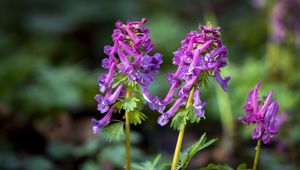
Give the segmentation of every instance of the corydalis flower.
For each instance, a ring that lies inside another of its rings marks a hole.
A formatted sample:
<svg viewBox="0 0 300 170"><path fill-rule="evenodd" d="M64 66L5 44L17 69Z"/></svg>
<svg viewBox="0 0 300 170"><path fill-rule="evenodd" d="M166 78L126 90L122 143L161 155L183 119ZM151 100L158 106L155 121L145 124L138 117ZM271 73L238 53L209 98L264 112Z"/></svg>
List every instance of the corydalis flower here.
<svg viewBox="0 0 300 170"><path fill-rule="evenodd" d="M260 103L259 101L258 90L262 82L258 82L254 89L250 91L247 98L246 103L244 106L244 110L246 113L246 115L239 118L242 122L246 123L247 127L251 124L254 124L258 126L253 130L252 134L252 138L255 139L262 139L262 140L265 144L270 142L271 139L275 137L276 133L277 134L282 121L284 121L277 114L279 109L279 105L277 101L272 101L272 97L273 93L272 91L268 94L267 98L259 104Z"/></svg>
<svg viewBox="0 0 300 170"><path fill-rule="evenodd" d="M121 95L125 93L125 79L123 82L119 82L117 86L112 84L116 77L126 76L130 82L135 82L143 88L147 88L154 79L155 74L159 72L160 66L162 63L162 54L157 53L152 56L148 54L153 50L153 45L149 36L149 32L148 28L142 25L146 22L146 18L139 21L134 21L132 22L128 21L127 24L123 24L120 20L115 23L116 27L113 32L112 36L113 42L113 46L107 45L104 48L104 53L109 57L102 60L102 67L109 70L107 73L101 73L98 79L99 89L100 93L95 98L98 103L97 109L102 113L107 113L100 121L93 119L93 130L95 134L98 130L98 129L106 125L109 121L112 114L115 110L115 108L111 107Z"/></svg>
<svg viewBox="0 0 300 170"><path fill-rule="evenodd" d="M210 25L206 26L200 25L199 28L200 32L194 31L187 34L185 39L181 41L181 46L178 50L174 52L173 64L177 66L175 73L168 73L167 76L171 87L167 95L163 100L158 97L151 98L151 96L146 96L150 101L150 108L154 110L158 110L162 115L159 117L158 122L162 126L168 123L168 120L176 113L180 106L186 103L188 98L189 93L194 86L195 90L194 103L193 105L195 112L198 117L204 117L204 108L206 103L201 101L199 88L203 80L201 74L204 75L213 76L225 91L227 91L227 85L230 77L222 78L220 74L220 68L227 66L227 49L222 43L220 36L221 29L218 27L213 29ZM165 107L172 102L174 93L176 93L178 97L173 106L168 111L164 112Z"/></svg>
<svg viewBox="0 0 300 170"><path fill-rule="evenodd" d="M227 84L230 78L228 77L223 79L220 75L220 68L227 66L227 50L219 37L221 30L219 27L213 28L210 26L206 26L200 25L199 28L201 31L200 33L193 31L187 34L185 39L181 42L181 47L174 53L173 64L177 65L178 67L175 73L171 76L169 78L181 81L185 81L187 85L188 84L193 84L196 82L196 78L203 72L210 74L210 72L213 72L212 76L214 76L223 89L227 92ZM191 88L187 88L185 91L189 90Z"/></svg>
<svg viewBox="0 0 300 170"><path fill-rule="evenodd" d="M150 82L154 80L154 74L158 73L160 68L160 64L162 64L162 56L159 52L150 57L149 52L153 51L153 45L149 36L149 32L148 28L142 25L146 22L146 18L139 21L127 22L127 24L123 24L120 20L115 23L116 28L113 32L112 37L114 43L112 46L108 45L104 46L104 51L109 57L102 60L102 67L109 69L108 73L100 76L99 78L100 92L103 93L113 80L113 77L120 73L128 76L131 81L136 81L140 85L144 86L148 86Z"/></svg>

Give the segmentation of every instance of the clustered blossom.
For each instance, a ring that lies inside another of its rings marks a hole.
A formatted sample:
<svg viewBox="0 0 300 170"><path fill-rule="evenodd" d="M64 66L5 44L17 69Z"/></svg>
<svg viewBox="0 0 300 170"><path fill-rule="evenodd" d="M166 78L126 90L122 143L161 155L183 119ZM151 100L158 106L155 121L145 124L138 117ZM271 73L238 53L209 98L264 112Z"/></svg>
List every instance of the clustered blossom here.
<svg viewBox="0 0 300 170"><path fill-rule="evenodd" d="M115 22L115 28L112 35L113 45L106 45L104 48L104 53L109 57L102 59L102 68L108 69L108 73L103 73L99 76L98 81L100 94L96 95L95 99L98 103L97 109L102 113L107 113L101 120L92 119L94 133L97 133L101 127L105 126L110 120L112 114L116 109L110 106L118 99L120 95L124 94L125 86L122 82L117 87L113 87L112 84L114 78L121 74L128 76L128 80L132 82L137 82L137 84L143 88L147 88L154 79L155 74L159 72L160 66L162 62L162 54L157 53L152 56L149 54L154 48L150 38L149 37L149 31L147 27L142 25L146 22L146 18L139 21L134 21L132 22L128 21L126 25L120 21Z"/></svg>
<svg viewBox="0 0 300 170"><path fill-rule="evenodd" d="M270 142L272 138L274 138L277 133L282 122L281 117L277 115L279 109L279 105L277 101L272 101L272 97L273 93L272 91L268 94L267 98L259 104L258 90L261 84L261 82L259 82L255 87L254 89L250 91L247 98L246 103L244 106L244 110L246 113L246 115L239 118L242 122L246 123L247 127L251 124L255 124L258 126L253 130L252 134L252 138L255 139L262 139L262 140L265 144Z"/></svg>
<svg viewBox="0 0 300 170"><path fill-rule="evenodd" d="M185 104L188 98L190 92L193 87L195 88L195 94L193 100L193 104L195 112L198 117L204 117L204 108L206 104L205 102L201 101L199 87L202 80L200 74L204 73L214 77L224 90L227 91L227 84L230 78L231 77L226 77L223 79L220 74L220 68L221 68L227 65L227 48L223 45L219 36L221 31L220 27L214 28L207 26L200 25L199 28L200 32L194 31L187 34L185 39L181 42L181 46L178 50L174 52L173 64L177 66L175 73L168 73L167 76L171 87L167 95L163 100L158 97L152 98L146 88L144 91L145 97L150 104L150 108L153 110L158 110L162 115L158 119L158 123L162 126L166 125L171 117L176 113L180 106ZM174 93L177 93L178 98L168 111L164 111L166 106L172 102Z"/></svg>

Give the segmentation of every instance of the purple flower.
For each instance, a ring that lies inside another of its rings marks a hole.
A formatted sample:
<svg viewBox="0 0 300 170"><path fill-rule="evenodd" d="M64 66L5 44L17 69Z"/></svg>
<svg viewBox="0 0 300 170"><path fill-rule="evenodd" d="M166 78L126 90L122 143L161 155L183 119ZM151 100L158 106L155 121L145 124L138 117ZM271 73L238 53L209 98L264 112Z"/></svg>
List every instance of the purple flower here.
<svg viewBox="0 0 300 170"><path fill-rule="evenodd" d="M228 83L231 77L225 77L223 80L220 74L220 71L217 67L214 71L214 76L217 81L223 89L224 91L228 91Z"/></svg>
<svg viewBox="0 0 300 170"><path fill-rule="evenodd" d="M250 124L255 124L258 126L253 130L252 134L252 138L255 139L262 139L262 140L265 144L270 142L272 138L274 138L278 131L283 119L278 116L277 115L277 114L279 110L279 105L277 101L272 101L273 92L271 91L265 100L260 103L259 105L259 101L258 90L262 82L258 82L254 89L250 91L247 98L246 103L244 106L244 110L246 113L246 115L239 118L242 122L246 123L246 124L248 128Z"/></svg>
<svg viewBox="0 0 300 170"><path fill-rule="evenodd" d="M125 24L118 20L115 24L115 28L112 34L113 45L108 45L104 46L104 52L108 57L103 59L101 64L104 69L108 69L108 73L101 73L98 79L99 89L100 93L95 98L98 103L97 110L103 113L107 112L111 114L111 105L115 103L119 96L124 96L124 90L125 83L122 82L116 87L113 87L113 85L115 78L120 76L127 77L129 81L137 83L143 89L148 89L148 87L155 78L155 74L159 73L160 66L162 63L162 55L158 53L152 55L148 54L153 50L153 45L149 36L149 32L148 28L142 25L146 22L146 18L139 21L135 21L131 22L129 21ZM101 127L105 125L101 122L101 126L97 124L97 120L93 120L94 132L97 132L99 127ZM151 94L149 92L143 96L146 97ZM110 118L110 116L105 116L106 120ZM143 90L145 94L148 91ZM151 99L145 99L149 102Z"/></svg>
<svg viewBox="0 0 300 170"><path fill-rule="evenodd" d="M184 97L179 97L181 98L178 98L174 104L169 110L159 117L157 123L158 123L162 126L166 125L168 123L168 119L174 115L177 111L181 105L184 99Z"/></svg>
<svg viewBox="0 0 300 170"><path fill-rule="evenodd" d="M168 123L169 118L173 116L178 109L180 105L186 103L190 92L193 87L195 88L194 104L193 105L195 113L199 117L204 117L204 108L206 103L201 101L199 88L203 82L201 75L202 73L215 78L222 88L227 92L229 77L222 78L220 73L221 69L227 65L227 50L220 38L221 29L219 27L213 28L210 26L206 26L200 25L199 28L200 32L192 31L186 35L185 39L181 41L181 46L174 53L173 64L177 66L177 70L173 73L168 73L167 76L169 83L171 87L166 97L162 101L159 97L155 97L150 100L150 108L158 110L162 115L159 117L158 122L162 126ZM179 98L168 111L164 112L165 107L172 102L174 92ZM181 104L177 103L179 100Z"/></svg>
<svg viewBox="0 0 300 170"><path fill-rule="evenodd" d="M274 6L273 7L271 14L270 21L271 19L271 38L274 42L281 43L285 41L290 37L286 37L290 35L291 35L296 39L295 41L297 46L299 47L300 37L300 22L299 18L300 14L299 12L300 2L297 0L278 0L280 1L276 1Z"/></svg>
<svg viewBox="0 0 300 170"><path fill-rule="evenodd" d="M205 105L206 107L206 102L202 102L200 98L200 92L199 88L196 88L194 92L194 97L193 99L194 103L193 103L195 114L196 112L197 117L201 117L200 118L204 117L205 112L204 109Z"/></svg>
<svg viewBox="0 0 300 170"><path fill-rule="evenodd" d="M101 112L101 113L105 113L109 108L109 106L115 102L119 96L121 91L123 87L123 84L122 84L118 86L113 94L109 95L109 98L107 94L105 97L104 97L100 95L99 94L95 96L95 100L99 103L98 104L97 110Z"/></svg>
<svg viewBox="0 0 300 170"><path fill-rule="evenodd" d="M109 69L108 73L105 77L105 81L100 83L101 89L102 94L105 90L104 86L105 87L109 87L109 82L112 82L114 77L120 74L128 75L129 79L132 81L137 81L138 84L142 86L148 86L150 82L154 80L154 75L159 72L160 66L162 63L162 54L156 53L152 56L148 54L153 50L153 45L149 36L149 32L148 28L142 25L146 22L146 19L142 19L141 21L135 21L131 22L129 21L125 24L118 20L115 24L116 28L113 32L112 37L114 43L112 46L107 44L104 48L104 53L110 57L103 59L102 64L103 68Z"/></svg>
<svg viewBox="0 0 300 170"><path fill-rule="evenodd" d="M115 110L115 108L111 108L101 120L97 120L93 118L92 121L93 129L93 133L95 134L104 126L108 124L112 115L112 114Z"/></svg>

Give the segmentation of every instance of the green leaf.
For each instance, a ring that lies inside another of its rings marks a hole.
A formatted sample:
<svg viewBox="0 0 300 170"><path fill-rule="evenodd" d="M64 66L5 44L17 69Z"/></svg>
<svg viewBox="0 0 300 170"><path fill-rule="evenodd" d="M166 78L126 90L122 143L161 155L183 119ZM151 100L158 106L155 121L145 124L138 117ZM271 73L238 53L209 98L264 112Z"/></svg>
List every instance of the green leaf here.
<svg viewBox="0 0 300 170"><path fill-rule="evenodd" d="M242 163L238 165L240 166L237 167L237 170L247 170L247 164L246 163Z"/></svg>
<svg viewBox="0 0 300 170"><path fill-rule="evenodd" d="M187 109L189 111L186 113L187 119L192 123L196 123L194 122L198 123L201 119L202 118L197 117L196 113L194 112L194 108L195 107L191 106Z"/></svg>
<svg viewBox="0 0 300 170"><path fill-rule="evenodd" d="M179 130L181 129L186 125L187 121L187 120L191 122L192 123L198 122L197 123L202 119L198 117L197 117L194 111L194 107L192 106L191 106L186 109L177 113L173 118L171 123L171 127L172 127L177 130Z"/></svg>
<svg viewBox="0 0 300 170"><path fill-rule="evenodd" d="M226 165L218 165L211 163L206 167L204 167L197 170L232 170L234 169L229 166L225 164Z"/></svg>
<svg viewBox="0 0 300 170"><path fill-rule="evenodd" d="M208 88L209 76L210 75L206 72L201 72L199 78L201 81L200 82L205 86L203 87Z"/></svg>
<svg viewBox="0 0 300 170"><path fill-rule="evenodd" d="M127 78L128 77L122 74L119 74L119 76L115 78L114 77L114 82L112 84L112 88L114 88L121 84L121 83L125 83L123 82L128 81Z"/></svg>
<svg viewBox="0 0 300 170"><path fill-rule="evenodd" d="M132 81L128 80L125 82L126 86L132 87L132 88L136 86L137 82L136 84L136 81L130 82Z"/></svg>
<svg viewBox="0 0 300 170"><path fill-rule="evenodd" d="M133 93L136 98L141 100L137 102L137 110L142 110L144 105L143 101L143 97L141 91L142 91L140 87L139 86L135 86L134 90L133 88Z"/></svg>
<svg viewBox="0 0 300 170"><path fill-rule="evenodd" d="M189 110L184 110L179 112L172 118L171 127L174 128L175 130L179 130L181 129L186 125L186 121L187 119L186 115L188 111Z"/></svg>
<svg viewBox="0 0 300 170"><path fill-rule="evenodd" d="M125 99L124 99L122 103L122 106L124 110L129 111L133 111L134 109L138 107L138 102L141 100L135 97L130 97Z"/></svg>
<svg viewBox="0 0 300 170"><path fill-rule="evenodd" d="M124 84L127 86L132 87L132 88L136 86L137 85L136 81L131 82L128 78L128 77L127 75L119 74L119 76L115 78L114 79L112 85L113 89L114 88L123 83Z"/></svg>
<svg viewBox="0 0 300 170"><path fill-rule="evenodd" d="M124 135L124 132L123 123L116 123L108 125L102 129L102 134L105 139L110 142L113 141L119 141L122 135Z"/></svg>
<svg viewBox="0 0 300 170"><path fill-rule="evenodd" d="M147 116L143 113L137 110L132 110L134 111L130 111L129 114L129 120L130 124L134 124L135 125L143 123L141 122L147 119Z"/></svg>
<svg viewBox="0 0 300 170"><path fill-rule="evenodd" d="M132 169L135 170L161 170L164 168L158 164L161 158L161 157L160 153L159 155L157 155L153 161L146 161L139 164L135 163L132 164Z"/></svg>
<svg viewBox="0 0 300 170"><path fill-rule="evenodd" d="M179 161L177 167L178 170L182 168L183 169L185 169L192 158L195 154L214 143L217 139L212 139L208 141L205 140L207 140L206 135L206 133L204 133L197 142L192 145L188 148L182 153L180 154Z"/></svg>
<svg viewBox="0 0 300 170"><path fill-rule="evenodd" d="M118 112L122 112L121 111L123 107L123 101L119 101L115 103L114 103L112 107L115 107L116 108Z"/></svg>

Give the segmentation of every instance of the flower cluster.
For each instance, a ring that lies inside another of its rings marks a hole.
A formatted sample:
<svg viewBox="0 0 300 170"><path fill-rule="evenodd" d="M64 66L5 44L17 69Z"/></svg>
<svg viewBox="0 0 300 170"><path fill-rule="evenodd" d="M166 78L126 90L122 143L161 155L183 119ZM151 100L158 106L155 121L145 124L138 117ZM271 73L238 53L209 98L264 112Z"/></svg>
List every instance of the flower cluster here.
<svg viewBox="0 0 300 170"><path fill-rule="evenodd" d="M288 34L293 33L291 34L295 34L296 44L299 48L300 44L300 23L299 18L300 14L299 12L300 2L296 0L280 0L279 2L278 0L272 10L271 21L272 28L271 37L273 41L281 43L281 42L285 41L286 38Z"/></svg>
<svg viewBox="0 0 300 170"><path fill-rule="evenodd" d="M150 108L153 110L158 110L162 115L158 118L158 123L162 126L168 123L169 119L174 115L181 105L185 104L193 86L195 89L195 94L193 100L193 104L195 112L198 117L204 117L204 111L203 109L207 103L201 101L199 87L202 82L203 77L208 76L213 76L225 91L227 91L227 84L230 78L231 77L222 78L220 74L220 68L221 68L227 65L227 49L222 43L220 36L221 28L213 28L210 26L206 26L200 25L199 28L200 32L194 31L187 34L185 39L181 42L181 46L178 50L174 52L173 64L178 67L175 73L168 73L167 76L171 87L167 95L163 100L158 97L152 98L146 88L144 94L149 94L145 97L150 104ZM171 104L175 91L178 97L173 106L168 111L164 112L166 105Z"/></svg>
<svg viewBox="0 0 300 170"><path fill-rule="evenodd" d="M127 24L123 24L120 20L115 23L116 27L113 32L112 36L113 42L113 46L107 45L104 48L104 53L109 57L102 59L102 68L108 69L108 73L103 73L99 76L98 81L100 94L96 95L95 99L98 103L98 111L107 114L100 120L93 119L92 121L94 133L97 133L101 127L105 126L109 121L112 114L116 109L110 106L118 99L121 94L124 94L125 86L124 82L128 79L128 81L136 83L143 88L147 88L149 86L150 82L154 80L154 75L159 72L160 66L162 62L162 54L157 53L152 56L148 55L153 49L153 45L149 36L149 32L148 28L142 25L146 22L146 18L139 21L134 21L132 22L128 21ZM126 76L127 79L116 84L113 83L116 77L120 77L120 75Z"/></svg>
<svg viewBox="0 0 300 170"><path fill-rule="evenodd" d="M261 84L260 81L255 87L254 89L250 91L247 98L246 103L244 106L244 110L246 113L246 115L239 118L242 122L246 123L248 127L251 124L255 124L258 126L253 130L252 137L254 139L262 139L262 140L265 144L270 142L271 139L275 137L275 136L278 132L280 125L282 121L280 117L277 114L279 109L279 105L277 101L272 101L272 97L273 93L272 91L270 92L265 100L259 104L258 90Z"/></svg>

